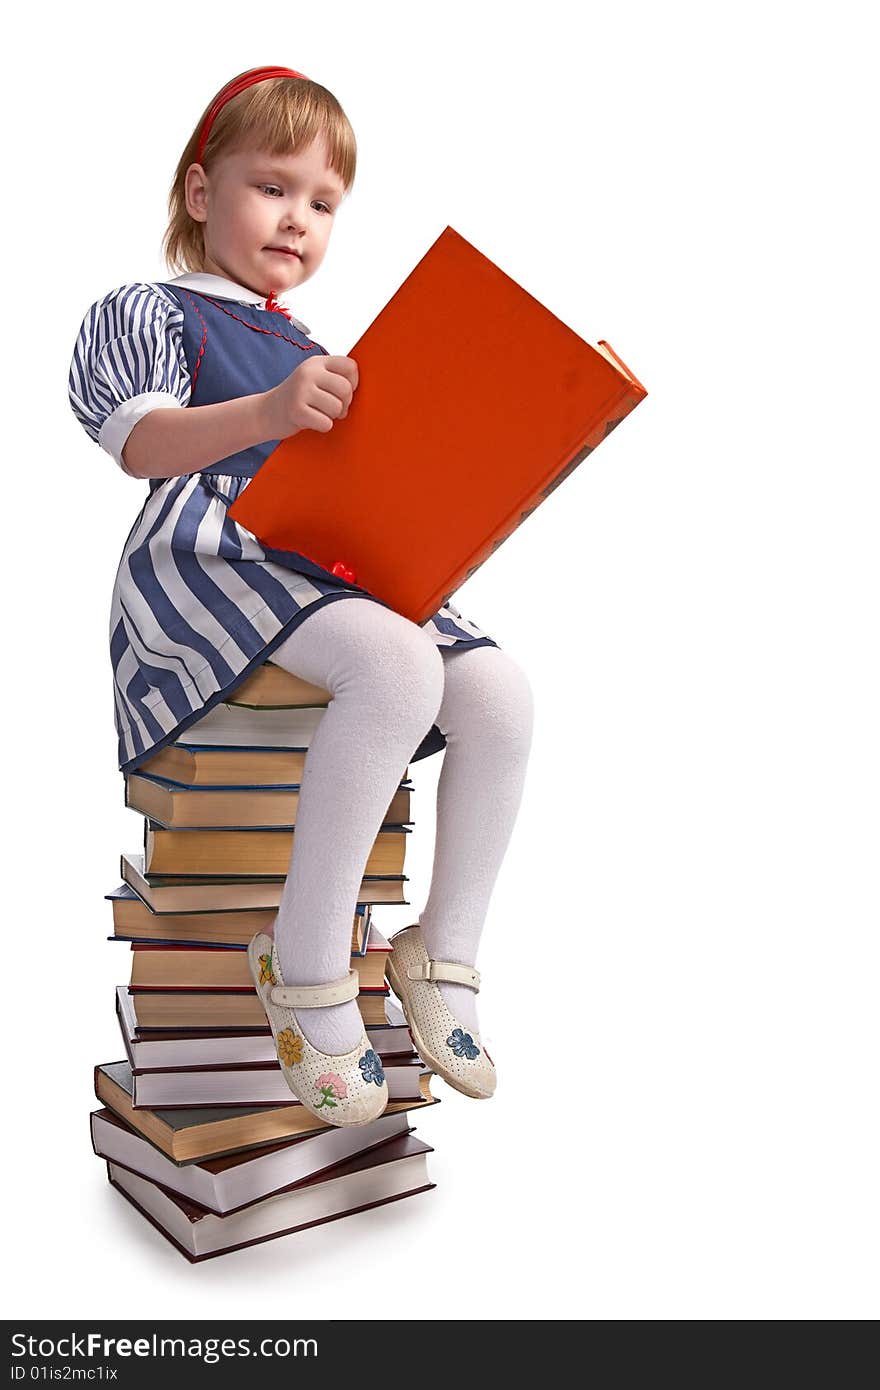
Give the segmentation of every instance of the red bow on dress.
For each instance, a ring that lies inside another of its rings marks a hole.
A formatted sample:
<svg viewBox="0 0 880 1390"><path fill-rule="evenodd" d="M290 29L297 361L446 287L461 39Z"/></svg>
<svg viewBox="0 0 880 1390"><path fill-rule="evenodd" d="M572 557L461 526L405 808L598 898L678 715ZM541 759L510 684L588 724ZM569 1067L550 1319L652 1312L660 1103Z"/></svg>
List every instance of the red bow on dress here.
<svg viewBox="0 0 880 1390"><path fill-rule="evenodd" d="M292 318L291 312L277 301L274 290L269 293L265 303L266 310L275 311L284 315L290 321Z"/></svg>

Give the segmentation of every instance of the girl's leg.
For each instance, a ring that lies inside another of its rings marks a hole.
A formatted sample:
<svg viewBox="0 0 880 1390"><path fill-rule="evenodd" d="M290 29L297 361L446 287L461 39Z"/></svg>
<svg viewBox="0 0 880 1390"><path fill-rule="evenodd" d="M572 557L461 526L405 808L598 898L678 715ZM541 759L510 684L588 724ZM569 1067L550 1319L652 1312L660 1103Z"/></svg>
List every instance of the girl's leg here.
<svg viewBox="0 0 880 1390"><path fill-rule="evenodd" d="M354 597L330 603L309 616L275 651L270 660L328 691L332 697L307 753L295 830L295 844L274 931L285 984L327 984L349 972L353 916L366 862L391 801L411 757L435 720L443 691L444 667L436 644L417 624L370 600ZM356 1047L364 1027L355 1000L343 1004L297 1012L297 1019L307 1040L320 1050L337 1056Z"/></svg>
<svg viewBox="0 0 880 1390"><path fill-rule="evenodd" d="M522 669L499 647L443 648L445 683L442 703L434 721L446 737L447 745L438 786L437 821L433 873L428 900L419 920L429 957L475 966L477 949L491 896L520 806L533 729L533 700L530 686ZM468 986L437 982L448 1008L467 1029L478 1030L475 994Z"/></svg>

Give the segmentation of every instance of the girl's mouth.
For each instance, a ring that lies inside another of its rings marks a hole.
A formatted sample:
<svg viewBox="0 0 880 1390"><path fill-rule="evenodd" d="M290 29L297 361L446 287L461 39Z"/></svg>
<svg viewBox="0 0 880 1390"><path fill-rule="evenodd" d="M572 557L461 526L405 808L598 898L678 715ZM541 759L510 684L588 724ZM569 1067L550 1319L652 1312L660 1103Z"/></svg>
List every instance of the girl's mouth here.
<svg viewBox="0 0 880 1390"><path fill-rule="evenodd" d="M288 250L284 248L267 247L265 249L272 253L282 255L288 258L295 259L301 259L300 253L295 251Z"/></svg>

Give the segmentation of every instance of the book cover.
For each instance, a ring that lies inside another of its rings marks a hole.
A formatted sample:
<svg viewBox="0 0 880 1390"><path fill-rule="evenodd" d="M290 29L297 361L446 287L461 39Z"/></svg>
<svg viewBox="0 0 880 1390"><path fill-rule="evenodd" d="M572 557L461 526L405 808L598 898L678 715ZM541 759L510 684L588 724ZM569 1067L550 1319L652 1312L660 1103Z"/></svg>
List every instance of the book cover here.
<svg viewBox="0 0 880 1390"><path fill-rule="evenodd" d="M607 344L590 345L460 235L448 226L351 350L360 375L349 413L327 433L304 430L281 442L229 509L229 516L257 536L264 548L303 554L329 571L339 564L355 573L355 583L419 625L429 618L648 393Z"/></svg>

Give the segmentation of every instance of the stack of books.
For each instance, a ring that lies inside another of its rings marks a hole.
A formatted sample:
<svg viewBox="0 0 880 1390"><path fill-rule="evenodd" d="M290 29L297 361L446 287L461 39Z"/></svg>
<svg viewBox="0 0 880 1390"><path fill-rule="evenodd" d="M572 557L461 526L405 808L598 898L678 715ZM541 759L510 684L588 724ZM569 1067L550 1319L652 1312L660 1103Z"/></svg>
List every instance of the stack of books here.
<svg viewBox="0 0 880 1390"><path fill-rule="evenodd" d="M330 695L267 661L236 690L234 700L219 704L125 779L125 802L144 817L144 853L121 855L122 884L107 896L113 910L113 940L130 943L130 979L116 988L116 1012L126 1057L95 1067L95 1093L102 1107L90 1115L94 1153L106 1160L109 1181L190 1260L199 1260L430 1189L425 1158L432 1149L412 1132L413 1111L437 1102L430 1092L430 1073L416 1053L403 1015L389 996L383 973L390 945L372 921L373 904L406 904L404 865L412 786L405 769L369 856L352 924L351 966L359 975L358 1005L371 1044L382 1059L391 1098L384 1114L366 1126L335 1127L322 1122L293 1096L283 1077L267 1021L248 969L246 946L256 932L271 929L289 866L306 752Z"/></svg>

